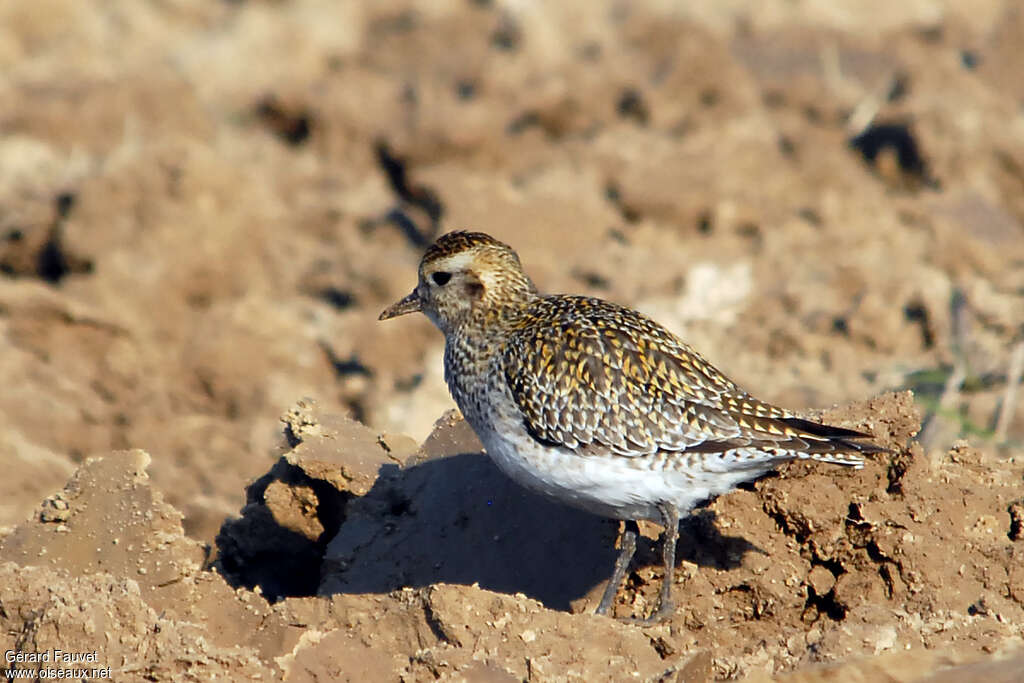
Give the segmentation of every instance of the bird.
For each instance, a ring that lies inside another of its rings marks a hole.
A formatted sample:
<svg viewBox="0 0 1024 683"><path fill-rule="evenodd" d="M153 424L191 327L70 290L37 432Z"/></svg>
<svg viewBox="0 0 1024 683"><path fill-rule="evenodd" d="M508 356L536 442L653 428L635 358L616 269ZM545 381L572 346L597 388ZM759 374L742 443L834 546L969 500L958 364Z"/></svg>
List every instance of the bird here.
<svg viewBox="0 0 1024 683"><path fill-rule="evenodd" d="M662 558L664 568L658 606L649 616L630 619L647 625L667 620L674 612L671 591L680 518L704 502L762 476L783 462L806 459L861 469L865 455L886 451L870 441L871 434L812 421L750 396L668 329L635 310L595 297L541 294L524 270L518 255L510 246L483 232L455 231L441 235L426 250L419 263L417 284L412 292L380 313L380 321L422 311L444 335L444 376L453 399L498 468L525 488L557 501L624 523L613 571L595 613L608 614L635 553L640 519L663 525Z"/></svg>

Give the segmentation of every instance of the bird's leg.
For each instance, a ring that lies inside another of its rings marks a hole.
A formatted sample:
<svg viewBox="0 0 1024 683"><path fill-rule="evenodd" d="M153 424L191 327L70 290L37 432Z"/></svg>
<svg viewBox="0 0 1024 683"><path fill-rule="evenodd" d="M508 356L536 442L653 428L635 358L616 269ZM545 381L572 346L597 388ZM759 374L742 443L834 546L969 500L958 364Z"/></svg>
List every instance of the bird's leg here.
<svg viewBox="0 0 1024 683"><path fill-rule="evenodd" d="M616 560L612 576L607 586L600 602L596 610L596 614L602 615L607 613L616 595L635 552L639 529L637 523L633 520L627 520L621 540L621 546L619 554Z"/></svg>
<svg viewBox="0 0 1024 683"><path fill-rule="evenodd" d="M674 604L671 597L671 591L674 580L674 575L676 547L678 537L679 515L678 509L674 504L662 502L657 505L665 528L663 547L664 576L660 591L659 604L658 609L645 619L632 620L632 623L644 626L654 625L666 620L674 614Z"/></svg>

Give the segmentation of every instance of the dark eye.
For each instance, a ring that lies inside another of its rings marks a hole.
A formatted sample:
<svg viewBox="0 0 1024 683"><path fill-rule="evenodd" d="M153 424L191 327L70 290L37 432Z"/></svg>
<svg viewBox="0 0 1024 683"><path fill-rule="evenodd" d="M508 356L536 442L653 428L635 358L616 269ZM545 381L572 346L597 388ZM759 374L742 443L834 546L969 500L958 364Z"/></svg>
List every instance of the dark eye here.
<svg viewBox="0 0 1024 683"><path fill-rule="evenodd" d="M438 271L430 275L435 284L439 286L442 286L446 284L450 281L452 274L449 272L442 271Z"/></svg>

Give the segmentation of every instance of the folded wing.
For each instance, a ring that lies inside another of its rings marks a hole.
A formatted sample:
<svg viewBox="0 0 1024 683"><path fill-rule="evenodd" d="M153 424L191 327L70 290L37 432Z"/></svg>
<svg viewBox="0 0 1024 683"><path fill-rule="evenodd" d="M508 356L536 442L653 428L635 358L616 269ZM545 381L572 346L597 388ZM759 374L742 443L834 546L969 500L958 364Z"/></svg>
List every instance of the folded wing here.
<svg viewBox="0 0 1024 683"><path fill-rule="evenodd" d="M763 449L781 454L799 451L813 458L853 465L861 460L855 454L884 450L872 444L858 441L871 435L808 421L751 397L663 327L637 313L602 300L577 297L554 297L541 300L522 327L507 342L505 378L529 432L541 441L586 453L611 453L631 458L661 452L733 453Z"/></svg>

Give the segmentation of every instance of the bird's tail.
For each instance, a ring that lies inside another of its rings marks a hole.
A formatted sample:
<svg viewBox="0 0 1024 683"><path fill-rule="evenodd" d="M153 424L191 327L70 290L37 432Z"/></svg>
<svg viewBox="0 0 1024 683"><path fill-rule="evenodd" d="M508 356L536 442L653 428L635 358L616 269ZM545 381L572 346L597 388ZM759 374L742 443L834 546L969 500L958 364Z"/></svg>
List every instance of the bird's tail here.
<svg viewBox="0 0 1024 683"><path fill-rule="evenodd" d="M869 441L861 440L875 438L870 434L793 417L778 419L793 431L792 437L805 443L807 447L800 449L792 449L787 459L807 459L861 469L864 464L863 455L890 452L889 450Z"/></svg>

